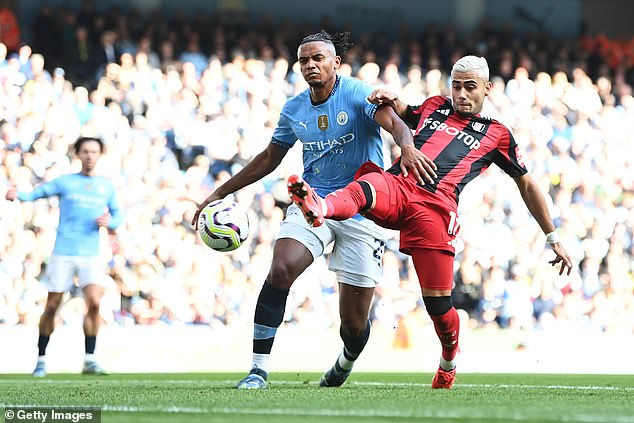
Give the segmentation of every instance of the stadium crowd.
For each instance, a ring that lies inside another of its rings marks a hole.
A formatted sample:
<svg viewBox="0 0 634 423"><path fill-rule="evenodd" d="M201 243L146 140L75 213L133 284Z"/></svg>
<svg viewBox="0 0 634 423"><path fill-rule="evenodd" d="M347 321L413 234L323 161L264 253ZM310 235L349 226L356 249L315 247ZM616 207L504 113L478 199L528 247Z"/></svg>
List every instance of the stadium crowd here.
<svg viewBox="0 0 634 423"><path fill-rule="evenodd" d="M301 172L301 150L296 145L279 169L263 181L238 192L235 198L249 210L251 235L245 245L233 253L217 253L204 246L189 226L196 200L205 198L215 184L226 179L268 144L285 98L307 88L294 61L294 47L307 28L265 17L255 22L240 14L199 15L194 19L133 16L115 8L102 13L86 2L79 11L43 5L33 22L33 42L12 53L0 44L0 242L0 325L36 325L47 295L39 283L52 250L58 216L56 199L27 203L5 202L3 190L11 183L26 191L39 183L79 168L70 148L79 135L101 136L108 148L100 164L101 172L115 181L126 222L114 233L103 232L102 240L109 259L110 286L101 310L108 324L202 324L218 331L251 320L256 297L271 260L271 244L289 202L285 182L288 174ZM406 103L419 105L427 95L448 94L448 70L453 60L466 52L487 56L494 76L487 112L512 128L529 169L552 199L552 213L577 267L570 276L561 276L547 264L552 255L538 226L531 220L511 179L493 167L469 186L461 196L461 243L457 248L454 303L469 316L470 327L634 333L634 325L634 75L634 43L586 35L539 42L546 34L516 33L512 26L484 22L467 39L450 27L427 26L420 35L405 29L392 39L385 34L359 35L356 46L346 55L340 71L397 92ZM417 325L431 324L423 310L420 289L409 258L398 252L395 238L385 254L383 283L378 287L371 318L376 325L395 332L394 345L406 349ZM286 318L287 324L310 330L338 327L337 285L324 260L317 260L291 289ZM62 322L76 322L84 303L71 296L58 315ZM385 154L393 159L398 150L386 136Z"/></svg>

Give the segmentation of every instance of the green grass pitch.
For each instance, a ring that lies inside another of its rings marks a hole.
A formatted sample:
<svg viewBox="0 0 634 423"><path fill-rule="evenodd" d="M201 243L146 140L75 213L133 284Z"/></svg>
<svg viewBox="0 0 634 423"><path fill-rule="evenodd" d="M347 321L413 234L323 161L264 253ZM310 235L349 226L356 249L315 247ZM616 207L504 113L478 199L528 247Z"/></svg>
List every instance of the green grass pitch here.
<svg viewBox="0 0 634 423"><path fill-rule="evenodd" d="M233 385L244 375L223 373L195 374L113 374L106 376L88 376L65 374L52 374L41 380L25 375L0 374L0 408L10 406L97 406L102 408L102 423L132 422L274 422L278 423L293 422L524 422L634 422L634 375L540 375L518 374L460 374L452 390L434 390L430 388L431 374L355 373L342 388L318 388L317 381L320 375L312 373L271 373L269 389L256 391L237 391Z"/></svg>

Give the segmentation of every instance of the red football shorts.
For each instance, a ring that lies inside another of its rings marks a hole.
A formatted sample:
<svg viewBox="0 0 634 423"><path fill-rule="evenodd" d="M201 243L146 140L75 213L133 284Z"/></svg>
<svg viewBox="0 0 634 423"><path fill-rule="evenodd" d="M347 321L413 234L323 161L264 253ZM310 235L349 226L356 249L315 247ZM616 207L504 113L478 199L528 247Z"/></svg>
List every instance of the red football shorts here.
<svg viewBox="0 0 634 423"><path fill-rule="evenodd" d="M375 207L362 214L382 226L400 231L400 249L403 253L410 254L413 249L427 249L440 250L455 254L455 238L459 230L459 223L456 202L442 194L434 194L418 186L408 178L387 173L373 163L368 162L361 166L354 178L358 181L366 181L376 189Z"/></svg>

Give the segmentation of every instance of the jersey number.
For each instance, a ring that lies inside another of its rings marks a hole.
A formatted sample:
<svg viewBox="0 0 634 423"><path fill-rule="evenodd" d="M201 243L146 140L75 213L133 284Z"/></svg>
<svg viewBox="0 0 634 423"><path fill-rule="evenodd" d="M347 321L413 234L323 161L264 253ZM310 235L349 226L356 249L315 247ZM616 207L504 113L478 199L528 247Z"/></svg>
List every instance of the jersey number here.
<svg viewBox="0 0 634 423"><path fill-rule="evenodd" d="M383 242L385 241L374 238L374 242L378 244L378 246L373 252L373 256L378 262L380 267L382 263L382 258L385 250L386 242Z"/></svg>
<svg viewBox="0 0 634 423"><path fill-rule="evenodd" d="M450 216L450 220L448 226L448 231L447 229L448 234L456 236L458 234L460 227L459 219L457 213L453 211L449 211Z"/></svg>

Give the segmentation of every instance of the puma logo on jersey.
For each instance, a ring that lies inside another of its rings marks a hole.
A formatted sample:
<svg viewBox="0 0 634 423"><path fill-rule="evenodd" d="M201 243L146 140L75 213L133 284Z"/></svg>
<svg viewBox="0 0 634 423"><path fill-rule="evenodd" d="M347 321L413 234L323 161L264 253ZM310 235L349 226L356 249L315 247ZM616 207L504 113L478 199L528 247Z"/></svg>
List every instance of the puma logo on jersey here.
<svg viewBox="0 0 634 423"><path fill-rule="evenodd" d="M445 132L450 135L456 137L460 140L472 150L477 150L481 145L479 140L463 131L448 125L444 122L441 122L430 117L424 119L423 123L417 131L416 136L422 130L426 128L437 131L441 131Z"/></svg>
<svg viewBox="0 0 634 423"><path fill-rule="evenodd" d="M307 128L307 124L309 121L304 122L302 121L297 121L297 124L301 126L306 130L308 130Z"/></svg>

